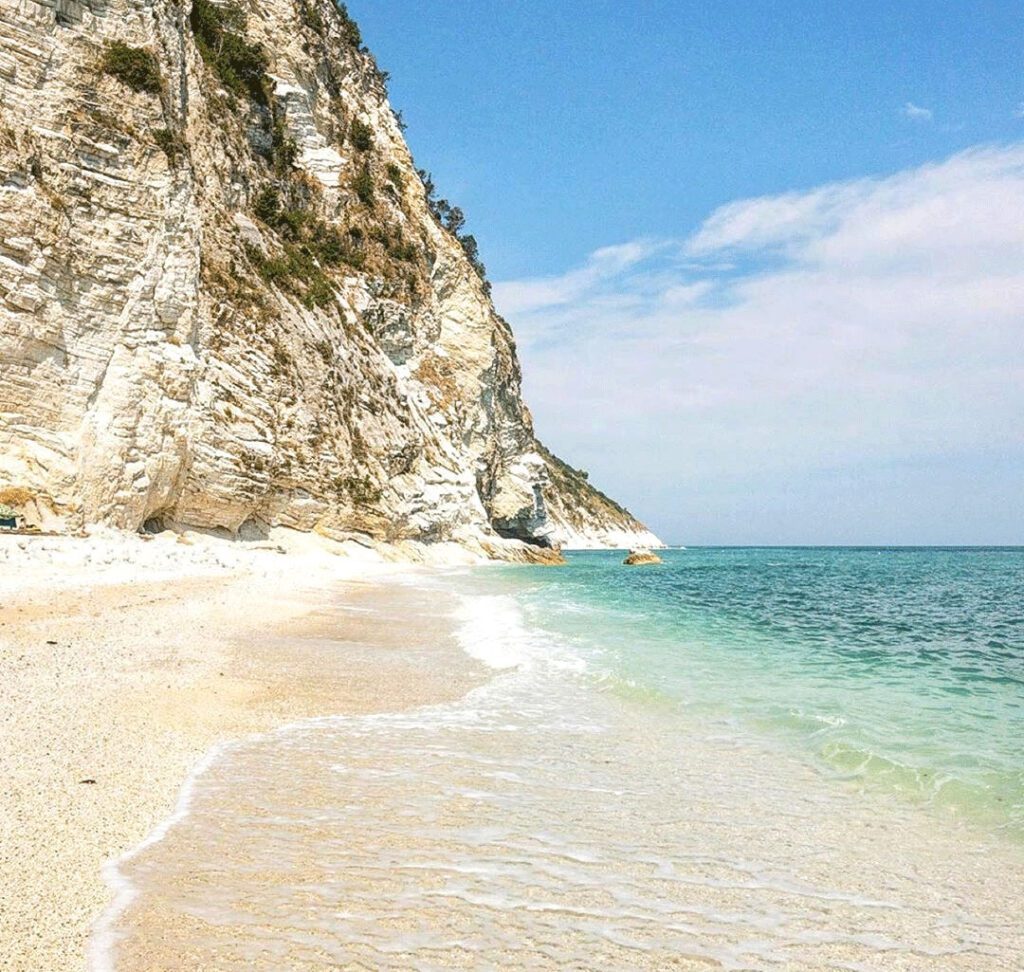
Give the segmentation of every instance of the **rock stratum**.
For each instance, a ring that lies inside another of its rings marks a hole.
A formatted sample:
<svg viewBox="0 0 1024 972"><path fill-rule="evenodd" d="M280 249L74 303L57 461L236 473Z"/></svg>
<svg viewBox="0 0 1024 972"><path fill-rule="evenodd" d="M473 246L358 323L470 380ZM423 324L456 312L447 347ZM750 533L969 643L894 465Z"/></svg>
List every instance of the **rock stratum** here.
<svg viewBox="0 0 1024 972"><path fill-rule="evenodd" d="M493 307L473 240L462 232L462 214L434 195L429 179L417 171L387 96L386 81L344 8L328 0L265 0L259 3L154 0L0 0L0 485L24 499L21 511L31 523L69 532L100 523L127 530L187 526L249 537L278 525L366 543L456 542L491 556L529 558L552 546L647 546L659 542L639 522L540 445L520 393L521 377L512 332Z"/></svg>

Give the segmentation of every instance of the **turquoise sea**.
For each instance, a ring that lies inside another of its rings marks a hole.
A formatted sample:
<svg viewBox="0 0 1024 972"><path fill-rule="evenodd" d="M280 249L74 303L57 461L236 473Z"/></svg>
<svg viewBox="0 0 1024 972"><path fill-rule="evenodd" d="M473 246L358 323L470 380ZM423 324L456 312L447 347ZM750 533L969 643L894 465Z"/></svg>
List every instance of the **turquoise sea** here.
<svg viewBox="0 0 1024 972"><path fill-rule="evenodd" d="M94 972L195 968L265 972L332 969L757 970L872 972L1018 970L1024 942L1024 549L733 549L665 550L661 566L625 568L617 552L570 553L565 568L490 567L410 572L399 577L409 649L430 668L484 663L491 675L459 700L404 712L314 719L226 747L189 782L175 816L116 868L117 899L94 938ZM336 605L359 614L361 629L396 651L394 587L385 600ZM336 651L353 651L340 621Z"/></svg>
<svg viewBox="0 0 1024 972"><path fill-rule="evenodd" d="M700 548L664 551L663 566L623 571L619 552L571 552L566 570L507 571L507 580L534 623L570 641L588 661L591 674L617 692L697 718L720 721L782 740L836 778L888 789L918 803L967 816L1024 840L1024 548Z"/></svg>

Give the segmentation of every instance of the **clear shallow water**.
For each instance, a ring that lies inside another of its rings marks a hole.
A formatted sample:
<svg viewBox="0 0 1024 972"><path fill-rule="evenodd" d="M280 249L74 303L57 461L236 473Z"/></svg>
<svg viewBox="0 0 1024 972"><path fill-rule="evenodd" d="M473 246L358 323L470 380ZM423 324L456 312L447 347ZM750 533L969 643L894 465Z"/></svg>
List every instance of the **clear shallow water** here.
<svg viewBox="0 0 1024 972"><path fill-rule="evenodd" d="M606 678L626 696L672 707L691 716L725 720L790 742L834 775L892 789L912 799L973 818L1024 839L1024 548L791 548L703 549L665 551L665 564L657 569L624 572L617 553L574 553L567 571L508 573L532 621L568 638L587 658L594 676Z"/></svg>
<svg viewBox="0 0 1024 972"><path fill-rule="evenodd" d="M122 877L136 896L115 920L117 969L512 969L1019 969L1024 947L1024 862L1018 842L1021 716L1019 595L1023 555L1019 552L669 551L662 568L626 570L615 554L579 554L563 569L499 568L420 577L415 584L464 595L454 613L462 646L498 671L494 679L456 703L401 714L316 720L235 746L196 780L187 814L159 841L122 865Z"/></svg>

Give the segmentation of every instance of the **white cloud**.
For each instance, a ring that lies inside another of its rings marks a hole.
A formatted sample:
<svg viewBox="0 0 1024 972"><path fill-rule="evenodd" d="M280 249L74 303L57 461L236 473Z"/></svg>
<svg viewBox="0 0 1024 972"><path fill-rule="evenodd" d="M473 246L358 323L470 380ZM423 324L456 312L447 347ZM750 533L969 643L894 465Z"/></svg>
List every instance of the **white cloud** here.
<svg viewBox="0 0 1024 972"><path fill-rule="evenodd" d="M913 120L921 122L929 122L933 120L934 114L932 110L924 107L919 106L909 101L902 107L902 114L906 117Z"/></svg>
<svg viewBox="0 0 1024 972"><path fill-rule="evenodd" d="M618 278L621 274L658 250L661 245L651 241L641 240L630 243L602 248L594 252L583 266L559 277L538 278L497 284L495 288L496 299L507 314L527 312L557 305L567 304L592 291L605 280Z"/></svg>
<svg viewBox="0 0 1024 972"><path fill-rule="evenodd" d="M982 453L997 455L1024 448L1024 151L1021 145L978 149L890 177L831 184L805 192L740 201L720 208L686 241L640 242L602 250L564 277L502 283L495 288L498 306L512 321L522 350L527 391L540 435L592 470L599 484L651 500L655 522L672 514L657 499L668 485L691 481L711 488L776 475L806 485L808 475L874 462L903 462Z"/></svg>

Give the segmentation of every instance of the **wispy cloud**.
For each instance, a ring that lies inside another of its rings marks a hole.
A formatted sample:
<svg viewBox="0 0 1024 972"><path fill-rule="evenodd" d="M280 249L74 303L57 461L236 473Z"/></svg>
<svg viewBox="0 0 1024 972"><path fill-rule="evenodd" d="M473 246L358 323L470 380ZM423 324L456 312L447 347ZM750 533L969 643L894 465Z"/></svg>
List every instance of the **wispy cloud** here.
<svg viewBox="0 0 1024 972"><path fill-rule="evenodd" d="M592 296L606 280L621 280L624 273L664 247L663 243L647 240L632 242L603 248L594 252L583 266L561 276L537 278L498 284L497 291L502 309L509 314L523 313L549 307L568 304L588 294Z"/></svg>
<svg viewBox="0 0 1024 972"><path fill-rule="evenodd" d="M934 114L931 109L917 105L909 101L904 104L902 110L902 114L906 117L915 121L922 122L932 122Z"/></svg>
<svg viewBox="0 0 1024 972"><path fill-rule="evenodd" d="M1024 208L1024 144L979 149L893 176L826 185L806 192L743 200L720 208L685 240L644 240L595 252L582 266L558 278L504 282L494 288L499 308L511 319L520 338L527 388L539 430L614 486L627 482L641 495L656 496L662 486L694 477L718 485L774 475L802 480L818 470L852 468L858 464L1024 449Z"/></svg>

